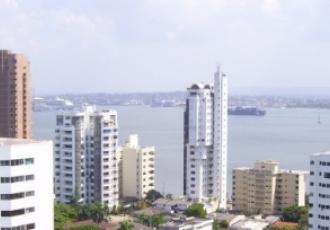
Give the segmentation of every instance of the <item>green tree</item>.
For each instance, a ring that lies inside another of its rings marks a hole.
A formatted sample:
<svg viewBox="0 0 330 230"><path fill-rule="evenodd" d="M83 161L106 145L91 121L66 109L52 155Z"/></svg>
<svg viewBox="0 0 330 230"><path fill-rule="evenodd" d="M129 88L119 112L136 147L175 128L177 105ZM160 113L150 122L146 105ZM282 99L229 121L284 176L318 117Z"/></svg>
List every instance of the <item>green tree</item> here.
<svg viewBox="0 0 330 230"><path fill-rule="evenodd" d="M134 225L129 221L124 221L120 223L120 228L119 226L118 230L130 230L134 229Z"/></svg>
<svg viewBox="0 0 330 230"><path fill-rule="evenodd" d="M77 217L75 209L71 206L63 203L56 203L54 207L54 218L55 230L62 230L64 227L64 225L73 221L76 220Z"/></svg>
<svg viewBox="0 0 330 230"><path fill-rule="evenodd" d="M87 225L89 226L83 226L70 228L70 230L102 230L104 229L95 226L91 226Z"/></svg>
<svg viewBox="0 0 330 230"><path fill-rule="evenodd" d="M82 205L78 207L78 219L80 220L84 220L91 219L92 217L93 209L93 205L91 204L84 204L86 205Z"/></svg>
<svg viewBox="0 0 330 230"><path fill-rule="evenodd" d="M214 220L212 228L214 230L224 230L229 228L229 223L225 220L220 221Z"/></svg>
<svg viewBox="0 0 330 230"><path fill-rule="evenodd" d="M307 218L308 212L308 208L306 207L293 206L285 209L282 215L284 221L293 222L299 223L299 222L304 220L304 218Z"/></svg>
<svg viewBox="0 0 330 230"><path fill-rule="evenodd" d="M151 217L152 222L152 226L157 227L157 228L161 225L166 223L167 222L164 216L160 214L156 214Z"/></svg>
<svg viewBox="0 0 330 230"><path fill-rule="evenodd" d="M205 209L203 204L197 203L195 203L191 205L186 209L185 214L188 216L192 216L200 218L205 218L207 214L206 210Z"/></svg>
<svg viewBox="0 0 330 230"><path fill-rule="evenodd" d="M148 216L144 213L143 213L139 215L138 218L139 223L144 224L146 224L148 221Z"/></svg>
<svg viewBox="0 0 330 230"><path fill-rule="evenodd" d="M101 204L103 203L98 202L97 203L93 203L91 209L91 217L93 221L97 224L99 224L110 214L110 210L109 210L108 206Z"/></svg>
<svg viewBox="0 0 330 230"><path fill-rule="evenodd" d="M163 198L163 195L159 192L155 190L150 190L146 195L146 196L145 200L149 203L153 203L155 201L160 198Z"/></svg>

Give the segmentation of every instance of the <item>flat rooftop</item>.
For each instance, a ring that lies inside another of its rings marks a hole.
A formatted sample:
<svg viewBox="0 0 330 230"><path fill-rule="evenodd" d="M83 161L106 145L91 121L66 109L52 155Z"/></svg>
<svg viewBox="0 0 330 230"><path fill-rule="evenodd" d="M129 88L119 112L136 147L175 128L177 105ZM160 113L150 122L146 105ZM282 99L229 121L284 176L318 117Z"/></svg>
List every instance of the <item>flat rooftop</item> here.
<svg viewBox="0 0 330 230"><path fill-rule="evenodd" d="M27 144L36 143L40 143L44 142L43 140L27 139L10 138L0 138L0 146L3 145L10 145Z"/></svg>

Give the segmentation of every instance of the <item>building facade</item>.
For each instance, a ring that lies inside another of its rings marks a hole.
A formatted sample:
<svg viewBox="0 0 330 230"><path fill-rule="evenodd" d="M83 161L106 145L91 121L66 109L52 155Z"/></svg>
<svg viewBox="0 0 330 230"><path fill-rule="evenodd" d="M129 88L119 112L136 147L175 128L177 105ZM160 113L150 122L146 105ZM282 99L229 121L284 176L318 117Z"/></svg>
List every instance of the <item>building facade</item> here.
<svg viewBox="0 0 330 230"><path fill-rule="evenodd" d="M121 196L125 198L136 198L140 199L144 198L149 191L155 189L155 147L152 146L148 147L143 147L139 146L138 135L130 135L128 140L125 145L121 149L121 184L122 182L121 191Z"/></svg>
<svg viewBox="0 0 330 230"><path fill-rule="evenodd" d="M184 115L184 194L190 199L198 201L205 201L210 200L218 202L218 207L222 209L226 209L227 201L227 151L228 95L227 77L218 68L214 75L214 85L204 84L194 84L189 88L186 103L186 107Z"/></svg>
<svg viewBox="0 0 330 230"><path fill-rule="evenodd" d="M74 198L83 203L89 203L99 201L111 207L117 206L118 202L119 192L117 152L118 144L118 128L117 113L114 111L106 111L98 112L92 107L86 107L83 112L70 112L57 115L55 135L55 186L56 200L61 202L68 203Z"/></svg>
<svg viewBox="0 0 330 230"><path fill-rule="evenodd" d="M309 230L330 230L330 168L330 152L312 154L310 161L310 181L309 190L310 194L309 201Z"/></svg>
<svg viewBox="0 0 330 230"><path fill-rule="evenodd" d="M26 230L33 229L39 230L54 229L53 210L54 201L53 188L53 161L52 157L53 149L52 142L48 141L38 141L22 139L14 139L0 138L0 211L1 215L0 220L0 230L7 230L22 229Z"/></svg>
<svg viewBox="0 0 330 230"><path fill-rule="evenodd" d="M30 64L28 60L24 55L12 53L6 50L0 50L0 137L15 138L30 138L31 136L32 103L31 98L30 73Z"/></svg>
<svg viewBox="0 0 330 230"><path fill-rule="evenodd" d="M305 205L305 187L306 185L305 180L306 172L291 170L280 170L276 161L257 161L254 168L239 168L233 169L232 190L233 209L252 214L259 213L268 214L281 213L286 208L294 205L303 206Z"/></svg>

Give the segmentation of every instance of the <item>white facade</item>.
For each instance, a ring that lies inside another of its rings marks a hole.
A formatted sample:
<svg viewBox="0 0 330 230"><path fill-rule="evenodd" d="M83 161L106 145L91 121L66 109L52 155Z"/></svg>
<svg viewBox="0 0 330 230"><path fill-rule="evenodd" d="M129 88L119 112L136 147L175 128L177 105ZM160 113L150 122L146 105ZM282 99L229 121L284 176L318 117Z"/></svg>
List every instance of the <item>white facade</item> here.
<svg viewBox="0 0 330 230"><path fill-rule="evenodd" d="M310 184L309 188L310 194L309 203L310 201L309 218L309 229L314 230L330 230L330 152L324 152L326 153L312 154L310 162Z"/></svg>
<svg viewBox="0 0 330 230"><path fill-rule="evenodd" d="M106 111L98 112L92 107L86 107L83 112L70 112L57 115L57 124L55 134L55 186L56 200L61 202L68 203L73 197L78 198L83 203L89 203L99 201L111 207L118 206L119 191L117 149L118 143L118 130L117 113L114 111Z"/></svg>
<svg viewBox="0 0 330 230"><path fill-rule="evenodd" d="M205 201L210 200L218 202L218 208L226 209L227 177L227 141L228 105L227 78L218 67L214 77L214 86L207 84L193 84L188 90L185 114L184 147L184 193L188 198L199 201Z"/></svg>
<svg viewBox="0 0 330 230"><path fill-rule="evenodd" d="M173 221L163 225L158 229L162 230L212 230L213 220L205 219L196 219L192 217L190 217L185 220Z"/></svg>
<svg viewBox="0 0 330 230"><path fill-rule="evenodd" d="M0 230L25 230L29 229L44 230L50 230L54 229L53 210L54 199L53 190L53 154L51 141L38 141L22 139L5 139L1 138L0 143Z"/></svg>
<svg viewBox="0 0 330 230"><path fill-rule="evenodd" d="M130 135L128 140L121 150L121 160L122 158L121 167L122 197L132 197L140 199L144 198L149 191L155 189L155 147L139 147L138 135Z"/></svg>

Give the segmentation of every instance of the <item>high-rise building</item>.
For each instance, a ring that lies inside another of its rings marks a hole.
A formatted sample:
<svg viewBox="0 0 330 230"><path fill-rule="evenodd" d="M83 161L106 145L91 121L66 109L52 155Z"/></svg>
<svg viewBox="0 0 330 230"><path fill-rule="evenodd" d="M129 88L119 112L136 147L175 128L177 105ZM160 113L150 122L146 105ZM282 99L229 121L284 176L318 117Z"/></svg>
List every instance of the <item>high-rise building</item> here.
<svg viewBox="0 0 330 230"><path fill-rule="evenodd" d="M330 152L321 153L313 154L310 159L310 180L309 191L310 195L309 200L309 230L330 230L330 168Z"/></svg>
<svg viewBox="0 0 330 230"><path fill-rule="evenodd" d="M227 201L227 148L228 98L228 92L227 77L222 73L218 67L214 75L214 82L213 86L209 84L194 84L189 88L186 103L186 107L184 115L184 194L190 199L198 201L208 201L210 200L218 202L218 207L222 209L226 209Z"/></svg>
<svg viewBox="0 0 330 230"><path fill-rule="evenodd" d="M31 124L32 104L31 99L30 76L30 65L28 60L24 55L12 53L7 50L0 50L0 137L19 138L31 138Z"/></svg>
<svg viewBox="0 0 330 230"><path fill-rule="evenodd" d="M109 206L110 208L118 205L119 190L117 154L118 138L118 130L117 113L114 111L107 111L97 112L94 107L86 107L84 111L80 112L68 112L57 115L55 135L55 186L56 200L61 202L68 203L74 198L83 203L89 203L99 201Z"/></svg>
<svg viewBox="0 0 330 230"><path fill-rule="evenodd" d="M54 201L53 188L53 160L52 155L53 147L51 141L39 141L22 139L0 138L0 219L0 229L5 230L22 229L26 230L31 229L41 230L50 229L54 229L53 210Z"/></svg>
<svg viewBox="0 0 330 230"><path fill-rule="evenodd" d="M128 140L125 145L121 149L121 183L122 181L121 190L121 196L125 198L136 198L140 199L144 198L149 191L155 189L155 148L152 146L147 147L143 147L139 146L138 135L130 135Z"/></svg>
<svg viewBox="0 0 330 230"><path fill-rule="evenodd" d="M284 209L295 205L300 206L305 206L305 180L306 172L293 170L280 170L276 161L257 161L254 168L239 168L233 169L232 191L233 209L253 214L257 213L270 214L282 213Z"/></svg>

